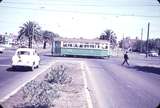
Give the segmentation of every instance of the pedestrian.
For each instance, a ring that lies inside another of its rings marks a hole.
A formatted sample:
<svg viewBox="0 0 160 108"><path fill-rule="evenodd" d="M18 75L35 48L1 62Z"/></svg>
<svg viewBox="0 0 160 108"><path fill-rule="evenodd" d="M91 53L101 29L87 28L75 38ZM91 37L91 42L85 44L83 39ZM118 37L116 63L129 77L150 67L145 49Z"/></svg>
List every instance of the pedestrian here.
<svg viewBox="0 0 160 108"><path fill-rule="evenodd" d="M129 66L128 60L129 58L127 53L128 53L127 51L124 55L124 60L122 64L123 66L126 62Z"/></svg>

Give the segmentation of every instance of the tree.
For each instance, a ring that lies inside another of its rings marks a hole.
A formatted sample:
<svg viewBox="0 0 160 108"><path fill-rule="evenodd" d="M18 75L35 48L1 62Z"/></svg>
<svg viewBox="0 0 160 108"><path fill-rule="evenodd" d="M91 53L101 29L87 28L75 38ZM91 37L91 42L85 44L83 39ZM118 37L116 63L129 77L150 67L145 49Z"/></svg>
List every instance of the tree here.
<svg viewBox="0 0 160 108"><path fill-rule="evenodd" d="M160 39L156 38L158 39L155 39L155 44L156 48L160 50Z"/></svg>
<svg viewBox="0 0 160 108"><path fill-rule="evenodd" d="M32 43L33 39L35 41L37 41L39 36L40 36L40 26L36 23L32 21L29 21L25 23L24 22L23 26L19 27L21 28L19 32L19 34L17 38L17 40L21 40L19 41L24 40L25 42L27 38L28 40L28 47L31 48L32 48Z"/></svg>
<svg viewBox="0 0 160 108"><path fill-rule="evenodd" d="M143 53L147 51L146 48L146 42L148 41L140 40L134 40L136 41L131 41L131 45L130 46L132 49L132 51L139 52ZM148 51L153 51L151 50L156 51L160 53L160 39L156 38L158 39L149 39L148 42ZM128 42L124 39L122 41L121 39L120 46L120 47L125 48L125 44L123 44Z"/></svg>
<svg viewBox="0 0 160 108"><path fill-rule="evenodd" d="M121 40L119 44L120 48L127 49L129 49L131 46L131 41L130 37L125 37L127 38L123 38L123 40Z"/></svg>
<svg viewBox="0 0 160 108"><path fill-rule="evenodd" d="M134 44L133 42L132 51L137 52L142 52L140 53L145 52L146 52L146 41L140 40L136 40L136 42Z"/></svg>
<svg viewBox="0 0 160 108"><path fill-rule="evenodd" d="M117 43L117 39L116 35L113 30L108 29L106 30L100 35L100 39L103 40L108 40L111 44L114 48L115 47Z"/></svg>
<svg viewBox="0 0 160 108"><path fill-rule="evenodd" d="M43 38L44 44L43 45L43 49L46 49L47 42L51 42L52 44L52 42L54 38L54 37L58 37L58 35L50 31L46 30L41 34L43 34Z"/></svg>
<svg viewBox="0 0 160 108"><path fill-rule="evenodd" d="M159 2L160 4L160 0L156 0Z"/></svg>

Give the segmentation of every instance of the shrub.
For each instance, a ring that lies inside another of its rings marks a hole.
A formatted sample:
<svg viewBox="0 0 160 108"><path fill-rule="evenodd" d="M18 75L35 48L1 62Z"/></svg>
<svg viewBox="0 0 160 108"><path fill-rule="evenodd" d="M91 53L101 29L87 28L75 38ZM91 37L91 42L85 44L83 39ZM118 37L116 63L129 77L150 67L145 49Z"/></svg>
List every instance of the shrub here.
<svg viewBox="0 0 160 108"><path fill-rule="evenodd" d="M20 104L16 106L12 107L15 108L49 108L49 106L45 105L33 106L35 105L30 105L30 103L23 103L25 104Z"/></svg>
<svg viewBox="0 0 160 108"><path fill-rule="evenodd" d="M47 73L44 80L40 82L41 81L36 81L34 80L25 85L25 87L23 87L22 91L24 103L19 104L13 107L16 108L50 108L54 106L54 105L53 101L59 96L58 93L58 85L56 84L64 84L69 83L73 80L72 79L67 72L67 68L62 65L56 67L55 68L51 67L49 73Z"/></svg>
<svg viewBox="0 0 160 108"><path fill-rule="evenodd" d="M14 107L17 108L49 108L53 106L54 106L53 102L56 97L58 97L58 93L57 88L56 86L48 83L44 81L40 82L36 81L32 81L28 83L23 89L23 98L25 102L23 103L25 104L21 104Z"/></svg>
<svg viewBox="0 0 160 108"><path fill-rule="evenodd" d="M45 76L45 81L49 82L50 83L64 84L69 83L73 80L72 79L71 76L70 78L66 70L67 68L62 65L61 65L59 66L58 66L54 68L53 67L51 68L49 73Z"/></svg>

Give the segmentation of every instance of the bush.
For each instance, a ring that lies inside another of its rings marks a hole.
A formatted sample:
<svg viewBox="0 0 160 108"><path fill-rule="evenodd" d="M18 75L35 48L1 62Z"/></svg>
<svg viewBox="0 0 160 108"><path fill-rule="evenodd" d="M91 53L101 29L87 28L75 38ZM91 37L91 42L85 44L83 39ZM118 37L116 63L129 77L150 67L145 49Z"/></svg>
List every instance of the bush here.
<svg viewBox="0 0 160 108"><path fill-rule="evenodd" d="M69 75L68 75L66 70L67 68L62 65L58 66L54 68L51 68L50 72L45 76L45 81L49 82L50 83L63 84L70 83L72 80L71 76L70 78Z"/></svg>
<svg viewBox="0 0 160 108"><path fill-rule="evenodd" d="M72 80L71 76L70 78L66 70L67 68L62 65L61 65L54 68L53 67L51 68L50 69L49 73L46 74L44 81L36 81L34 80L25 85L22 90L23 94L23 97L24 103L14 106L14 108L50 108L54 106L54 105L53 101L59 96L58 93L58 85L56 84L63 84L70 83Z"/></svg>
<svg viewBox="0 0 160 108"><path fill-rule="evenodd" d="M32 81L28 83L23 89L23 98L25 102L23 103L25 104L21 104L14 107L17 108L49 108L53 106L54 106L53 102L56 97L58 97L58 93L57 88L56 86L48 83L44 81L40 82L36 81Z"/></svg>
<svg viewBox="0 0 160 108"><path fill-rule="evenodd" d="M40 105L37 107L33 105L31 105L28 103L23 103L25 104L20 104L16 106L12 107L15 108L50 108L46 105Z"/></svg>

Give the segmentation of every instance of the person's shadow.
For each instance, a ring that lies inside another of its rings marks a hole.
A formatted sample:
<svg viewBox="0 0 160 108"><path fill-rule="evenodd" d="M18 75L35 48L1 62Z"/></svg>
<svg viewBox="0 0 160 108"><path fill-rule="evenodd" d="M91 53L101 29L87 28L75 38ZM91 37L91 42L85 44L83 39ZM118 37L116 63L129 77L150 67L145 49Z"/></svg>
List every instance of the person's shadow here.
<svg viewBox="0 0 160 108"><path fill-rule="evenodd" d="M1 104L0 107L1 108L3 108Z"/></svg>
<svg viewBox="0 0 160 108"><path fill-rule="evenodd" d="M160 108L160 103L159 105L155 108Z"/></svg>
<svg viewBox="0 0 160 108"><path fill-rule="evenodd" d="M137 70L140 71L148 73L152 73L160 75L160 67L156 67L148 66L141 66L135 65L137 66L133 66L132 68Z"/></svg>

